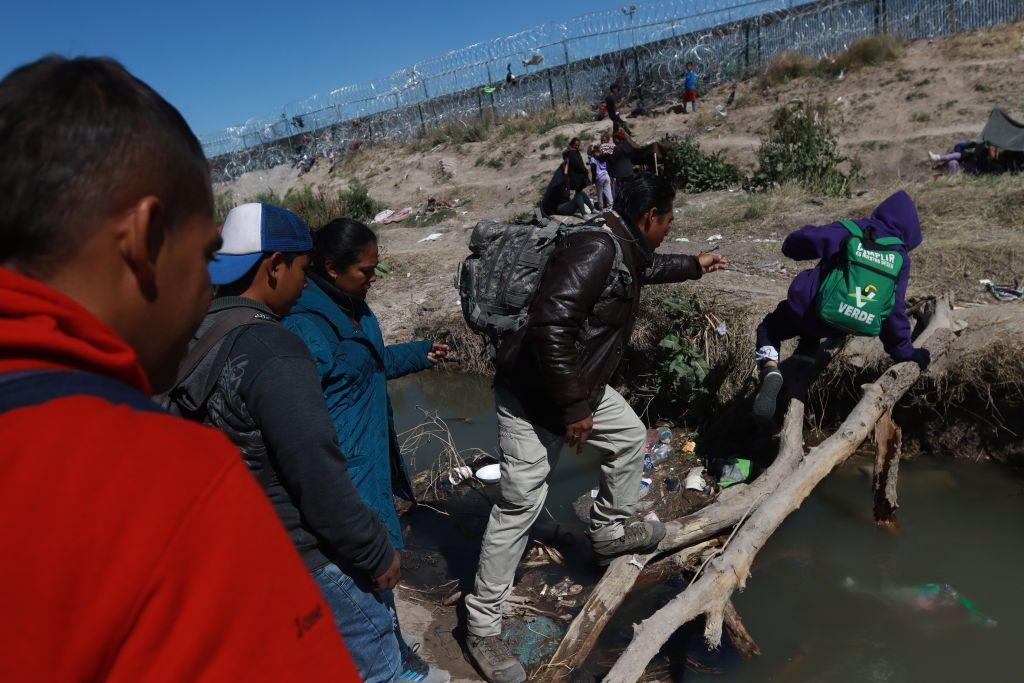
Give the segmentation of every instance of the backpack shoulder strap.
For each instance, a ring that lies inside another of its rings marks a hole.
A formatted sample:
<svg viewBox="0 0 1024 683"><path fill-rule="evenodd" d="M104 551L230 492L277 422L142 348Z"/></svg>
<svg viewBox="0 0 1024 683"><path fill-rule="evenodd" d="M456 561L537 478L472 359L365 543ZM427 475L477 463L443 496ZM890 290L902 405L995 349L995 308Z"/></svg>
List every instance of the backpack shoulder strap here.
<svg viewBox="0 0 1024 683"><path fill-rule="evenodd" d="M204 333L190 350L180 365L175 382L175 386L182 383L217 343L232 331L239 327L253 324L270 323L275 321L268 315L255 309L245 307L231 308L219 315L215 323Z"/></svg>
<svg viewBox="0 0 1024 683"><path fill-rule="evenodd" d="M877 245L884 246L902 246L906 243L899 237L891 236L893 237L886 237L875 239L874 241Z"/></svg>
<svg viewBox="0 0 1024 683"><path fill-rule="evenodd" d="M846 230L854 236L859 238L863 238L864 236L862 229L852 220L843 220L839 222L846 228Z"/></svg>
<svg viewBox="0 0 1024 683"><path fill-rule="evenodd" d="M51 400L78 395L94 396L116 405L124 405L141 412L165 412L145 394L127 384L112 378L84 371L50 370L32 370L0 374L0 414L20 408L43 404Z"/></svg>

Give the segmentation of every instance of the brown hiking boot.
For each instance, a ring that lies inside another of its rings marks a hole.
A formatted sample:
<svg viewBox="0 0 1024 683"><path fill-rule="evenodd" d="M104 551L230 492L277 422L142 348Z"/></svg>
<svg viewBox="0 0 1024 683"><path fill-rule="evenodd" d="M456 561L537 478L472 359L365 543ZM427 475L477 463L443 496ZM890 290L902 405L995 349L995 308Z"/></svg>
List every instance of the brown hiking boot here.
<svg viewBox="0 0 1024 683"><path fill-rule="evenodd" d="M654 550L666 535L666 526L661 522L648 522L640 520L632 520L625 525L623 536L617 539L604 541L592 541L592 550L598 564L605 567L616 557L628 554L646 553Z"/></svg>
<svg viewBox="0 0 1024 683"><path fill-rule="evenodd" d="M500 636L476 636L469 633L466 640L467 649L470 656L483 678L491 683L521 683L526 680L526 674L522 665L515 657Z"/></svg>

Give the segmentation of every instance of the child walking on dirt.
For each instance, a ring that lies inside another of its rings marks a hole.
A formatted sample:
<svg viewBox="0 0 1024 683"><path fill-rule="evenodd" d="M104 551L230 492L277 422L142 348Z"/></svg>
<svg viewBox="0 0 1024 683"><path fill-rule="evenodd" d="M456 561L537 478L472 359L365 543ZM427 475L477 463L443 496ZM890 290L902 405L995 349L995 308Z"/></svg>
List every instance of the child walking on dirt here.
<svg viewBox="0 0 1024 683"><path fill-rule="evenodd" d="M611 209L613 201L612 185L607 166L610 154L605 153L605 145L610 143L610 139L607 133L602 133L601 138L601 144L592 146L588 153L593 176L597 192L597 208L602 211ZM615 151L612 145L611 152Z"/></svg>
<svg viewBox="0 0 1024 683"><path fill-rule="evenodd" d="M782 246L783 254L795 260L819 259L816 266L799 274L790 285L787 298L757 327L756 357L761 373L761 385L754 403L754 413L759 418L770 419L774 416L777 397L783 385L783 377L778 367L781 342L799 336L798 355L814 355L822 338L837 339L847 335L878 336L894 362L915 361L924 370L931 359L928 350L914 348L911 342L911 326L906 312L905 299L911 266L909 252L922 243L921 227L915 204L906 192L900 191L883 200L869 218L836 222L821 226L808 225L788 235Z"/></svg>
<svg viewBox="0 0 1024 683"><path fill-rule="evenodd" d="M687 104L691 103L691 111L695 112L698 98L697 89L697 73L695 72L693 62L689 62L685 65L687 70L684 79L683 112L686 113L687 109Z"/></svg>

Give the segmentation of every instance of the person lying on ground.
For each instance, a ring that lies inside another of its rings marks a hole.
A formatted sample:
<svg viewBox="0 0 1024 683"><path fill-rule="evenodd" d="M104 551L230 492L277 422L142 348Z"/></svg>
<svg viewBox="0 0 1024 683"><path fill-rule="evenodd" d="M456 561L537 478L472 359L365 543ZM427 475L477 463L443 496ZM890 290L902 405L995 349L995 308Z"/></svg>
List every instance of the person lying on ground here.
<svg viewBox="0 0 1024 683"><path fill-rule="evenodd" d="M4 445L0 487L5 503L1 517L8 549L0 560L0 635L7 646L0 668L2 681L209 681L358 680L322 597L233 445L220 433L163 413L148 394L168 388L211 296L206 264L218 246L208 165L199 142L176 108L112 59L49 56L10 72L0 83L0 361L0 438Z"/></svg>
<svg viewBox="0 0 1024 683"><path fill-rule="evenodd" d="M314 232L311 270L304 291L282 323L306 345L315 360L319 384L337 435L337 445L347 455L348 471L362 499L383 523L393 548L400 551L404 544L394 496L414 502L413 489L400 452L386 381L431 368L447 356L448 346L427 340L385 345L378 321L365 299L376 278L379 255L376 235L359 221L343 218L332 221ZM448 680L447 672L433 669L407 645L401 633L392 590L374 591L359 574L341 564L328 570L333 584L324 588L341 630L361 671L370 672L377 657L403 663L397 679L436 683ZM358 648L352 646L358 633L378 633L374 647Z"/></svg>
<svg viewBox="0 0 1024 683"><path fill-rule="evenodd" d="M219 287L179 373L179 380L165 398L171 409L191 419L219 428L240 448L242 458L267 496L322 592L353 657L363 681L393 681L401 672L400 658L380 645L391 634L390 623L357 623L352 614L366 608L351 601L352 576L370 591L385 594L398 583L400 559L378 517L363 501L352 482L346 456L339 450L334 425L325 405L316 363L303 342L280 323L304 290L313 242L306 224L292 212L264 203L247 203L231 209L222 228L223 243L209 267L211 281ZM246 563L246 572L263 573L264 569Z"/></svg>
<svg viewBox="0 0 1024 683"><path fill-rule="evenodd" d="M799 336L798 354L814 356L822 339L840 339L847 335L878 336L895 362L914 360L925 370L930 360L928 350L914 348L911 342L911 326L906 311L905 298L911 270L910 252L924 240L915 203L905 191L899 191L881 202L870 217L818 226L808 225L788 235L782 246L782 254L796 260L819 260L814 268L801 272L790 285L787 297L757 327L755 356L761 372L761 385L754 402L754 414L766 421L774 416L777 397L784 384L779 366L781 342Z"/></svg>
<svg viewBox="0 0 1024 683"><path fill-rule="evenodd" d="M543 508L550 477L565 446L578 453L587 446L601 454L600 490L593 506L589 533L595 559L603 565L620 555L650 551L665 535L664 525L635 518L643 466L644 425L621 395L608 385L621 360L635 323L642 285L682 282L725 267L726 261L718 254L656 254L672 223L675 191L666 179L645 172L636 177L616 199L616 211L600 215L590 225L594 228L564 236L550 257L532 301L526 324L502 340L497 350L495 387L501 464L500 497L492 509L483 539L474 588L465 601L468 619L467 650L486 680L509 683L525 680L524 670L501 638L501 605L511 593L515 573L528 541L530 530Z"/></svg>
<svg viewBox="0 0 1024 683"><path fill-rule="evenodd" d="M687 62L686 67L687 70L684 76L683 113L686 113L688 102L691 106L691 111L695 112L698 98L697 85L697 73L695 72L693 62Z"/></svg>
<svg viewBox="0 0 1024 683"><path fill-rule="evenodd" d="M604 102L606 112L613 125L613 133L624 130L628 133L631 133L630 129L618 113L618 107L619 87L618 83L613 83L609 88L609 93L606 97Z"/></svg>
<svg viewBox="0 0 1024 683"><path fill-rule="evenodd" d="M585 218L589 216L595 211L589 196L583 191L571 192L569 184L568 171L568 161L564 159L561 165L556 169L546 189L539 206L546 216L560 215L564 216L575 215Z"/></svg>

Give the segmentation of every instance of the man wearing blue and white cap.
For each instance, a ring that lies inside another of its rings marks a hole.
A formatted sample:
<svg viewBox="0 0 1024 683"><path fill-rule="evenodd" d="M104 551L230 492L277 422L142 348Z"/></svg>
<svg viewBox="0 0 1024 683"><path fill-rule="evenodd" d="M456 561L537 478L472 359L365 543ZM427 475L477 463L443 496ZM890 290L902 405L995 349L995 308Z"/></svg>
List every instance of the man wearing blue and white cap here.
<svg viewBox="0 0 1024 683"><path fill-rule="evenodd" d="M312 242L308 226L292 212L262 202L239 205L229 213L222 231L223 245L209 266L211 280L219 289L179 371L177 386L167 395L171 410L222 430L232 439L273 505L290 536L314 576L330 565L344 569L344 574L378 592L392 589L399 579L399 556L377 516L365 505L351 481L344 456L338 449L334 427L326 408L314 359L304 343L279 323L303 291ZM383 627L342 634L364 681L392 681L403 671L396 644L379 642L391 633ZM328 589L321 581L321 589L333 611L339 610ZM258 567L244 567L245 558L239 558L239 571L259 571Z"/></svg>

